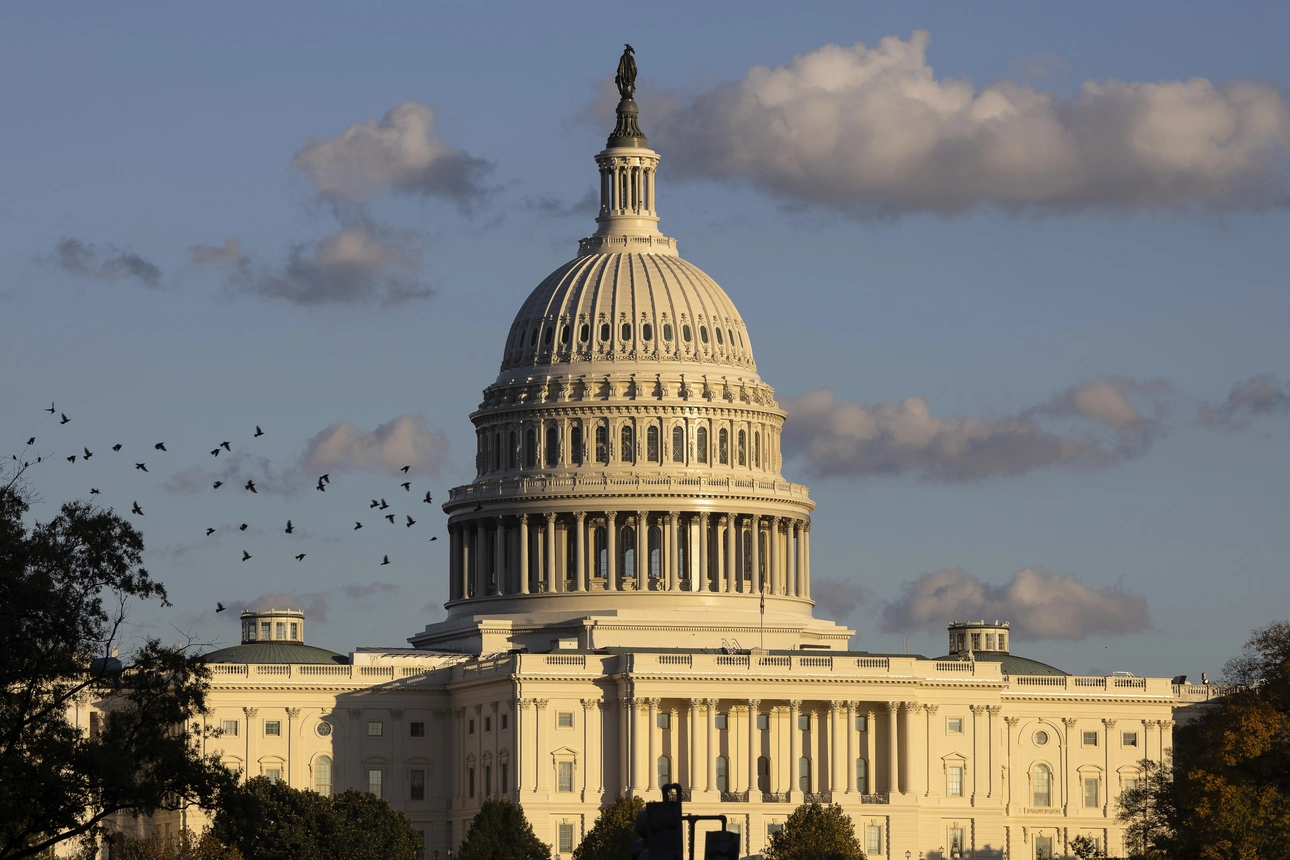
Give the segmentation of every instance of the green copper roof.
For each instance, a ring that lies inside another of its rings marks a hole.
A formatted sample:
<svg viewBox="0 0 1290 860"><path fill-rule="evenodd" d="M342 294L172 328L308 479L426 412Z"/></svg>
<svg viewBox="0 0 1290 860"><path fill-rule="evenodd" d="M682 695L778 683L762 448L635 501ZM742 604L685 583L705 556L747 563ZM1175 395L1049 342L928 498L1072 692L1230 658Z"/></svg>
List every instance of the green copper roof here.
<svg viewBox="0 0 1290 860"><path fill-rule="evenodd" d="M1040 675L1065 676L1069 674L1061 670L1041 662L1010 654L983 652L975 652L974 657L977 662L997 662L1001 664L1001 672L1005 675ZM936 658L939 661L951 661L959 659L954 654Z"/></svg>
<svg viewBox="0 0 1290 860"><path fill-rule="evenodd" d="M346 656L324 649L299 643L279 642L258 642L238 645L214 651L202 656L207 662L220 663L265 664L348 664L349 660Z"/></svg>

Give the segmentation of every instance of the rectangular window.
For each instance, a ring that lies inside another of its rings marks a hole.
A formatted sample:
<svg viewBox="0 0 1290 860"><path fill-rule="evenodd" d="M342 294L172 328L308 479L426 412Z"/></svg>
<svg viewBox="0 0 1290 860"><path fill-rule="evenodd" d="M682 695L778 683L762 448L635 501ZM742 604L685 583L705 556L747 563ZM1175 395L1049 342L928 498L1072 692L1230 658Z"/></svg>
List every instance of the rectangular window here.
<svg viewBox="0 0 1290 860"><path fill-rule="evenodd" d="M799 715L798 720L798 729L801 731L810 731L810 717L807 715Z"/></svg>
<svg viewBox="0 0 1290 860"><path fill-rule="evenodd" d="M475 797L475 771L474 767L469 767L467 770L468 784L468 797L473 798Z"/></svg>
<svg viewBox="0 0 1290 860"><path fill-rule="evenodd" d="M508 728L508 714L504 713L500 715L500 730L505 732Z"/></svg>
<svg viewBox="0 0 1290 860"><path fill-rule="evenodd" d="M491 717L487 715L484 719L484 733L491 733Z"/></svg>
<svg viewBox="0 0 1290 860"><path fill-rule="evenodd" d="M1082 742L1085 747L1097 747L1099 738L1097 731L1084 731L1082 734Z"/></svg>
<svg viewBox="0 0 1290 860"><path fill-rule="evenodd" d="M416 831L418 839L416 856L417 860L424 860L425 856L425 843L426 839L424 830Z"/></svg>
<svg viewBox="0 0 1290 860"><path fill-rule="evenodd" d="M223 720L221 726L222 735L226 737L237 737L239 732L239 721L235 720Z"/></svg>
<svg viewBox="0 0 1290 860"><path fill-rule="evenodd" d="M963 768L960 766L950 766L948 769L948 775L947 796L954 797L959 797L963 796Z"/></svg>
<svg viewBox="0 0 1290 860"><path fill-rule="evenodd" d="M882 826L870 824L866 826L866 849L868 854L873 855L880 855L882 852Z"/></svg>
<svg viewBox="0 0 1290 860"><path fill-rule="evenodd" d="M1138 736L1136 732L1124 732L1122 735L1122 746L1127 747L1136 748L1138 745Z"/></svg>
<svg viewBox="0 0 1290 860"><path fill-rule="evenodd" d="M960 827L951 827L949 831L949 858L962 858L964 855L964 829Z"/></svg>
<svg viewBox="0 0 1290 860"><path fill-rule="evenodd" d="M726 730L728 726L728 718L726 714L717 714L714 718L714 725L717 730Z"/></svg>
<svg viewBox="0 0 1290 860"><path fill-rule="evenodd" d="M275 720L273 721L265 721L264 726L264 732L266 736L281 736L281 722Z"/></svg>
<svg viewBox="0 0 1290 860"><path fill-rule="evenodd" d="M570 823L561 823L558 827L558 851L561 853L571 853L573 850L573 825Z"/></svg>
<svg viewBox="0 0 1290 860"><path fill-rule="evenodd" d="M271 623L266 621L261 623L260 628L261 628L260 639L265 640L271 639Z"/></svg>
<svg viewBox="0 0 1290 860"><path fill-rule="evenodd" d="M765 714L758 714L756 720L756 728L763 731L769 730L769 715Z"/></svg>
<svg viewBox="0 0 1290 860"><path fill-rule="evenodd" d="M1135 778L1125 778L1123 781L1123 792L1129 792L1137 790L1138 780Z"/></svg>
<svg viewBox="0 0 1290 860"><path fill-rule="evenodd" d="M1084 790L1084 807L1095 808L1099 806L1100 788L1100 780L1094 777L1092 778L1086 778L1083 780Z"/></svg>
<svg viewBox="0 0 1290 860"><path fill-rule="evenodd" d="M383 723L379 721L369 721L367 724L367 735L370 737L379 737L383 736Z"/></svg>
<svg viewBox="0 0 1290 860"><path fill-rule="evenodd" d="M410 734L411 737L425 737L425 722L409 722Z"/></svg>
<svg viewBox="0 0 1290 860"><path fill-rule="evenodd" d="M573 763L570 761L562 761L557 763L558 776L557 787L558 792L573 792Z"/></svg>
<svg viewBox="0 0 1290 860"><path fill-rule="evenodd" d="M960 734L963 732L963 722L962 718L947 718L947 733Z"/></svg>
<svg viewBox="0 0 1290 860"><path fill-rule="evenodd" d="M855 719L855 730L858 732L868 732L867 716L857 716Z"/></svg>
<svg viewBox="0 0 1290 860"><path fill-rule="evenodd" d="M271 783L277 783L281 777L281 773L280 769L266 769L265 774Z"/></svg>
<svg viewBox="0 0 1290 860"><path fill-rule="evenodd" d="M981 650L981 634L977 633L972 633L970 636L972 644L972 650L977 651Z"/></svg>
<svg viewBox="0 0 1290 860"><path fill-rule="evenodd" d="M286 638L286 626L285 622L276 622L275 627L275 631L276 639L282 640Z"/></svg>
<svg viewBox="0 0 1290 860"><path fill-rule="evenodd" d="M410 799L416 801L423 801L425 798L425 771L420 769L410 771Z"/></svg>
<svg viewBox="0 0 1290 860"><path fill-rule="evenodd" d="M383 774L381 770L377 769L370 769L367 771L368 783L368 792L377 797L382 797L382 780Z"/></svg>
<svg viewBox="0 0 1290 860"><path fill-rule="evenodd" d="M572 728L574 724L572 712L559 712L557 715L557 728Z"/></svg>
<svg viewBox="0 0 1290 860"><path fill-rule="evenodd" d="M994 649L994 641L995 637L993 633L987 633L985 637L986 643L986 650L993 651Z"/></svg>
<svg viewBox="0 0 1290 860"><path fill-rule="evenodd" d="M290 622L290 639L295 640L299 638L298 631L298 622Z"/></svg>
<svg viewBox="0 0 1290 860"><path fill-rule="evenodd" d="M475 733L475 722L473 718L468 720L467 730L467 734L473 736Z"/></svg>
<svg viewBox="0 0 1290 860"><path fill-rule="evenodd" d="M670 714L657 714L657 727L661 729L670 729Z"/></svg>
<svg viewBox="0 0 1290 860"><path fill-rule="evenodd" d="M784 825L781 823L768 823L766 827L768 841L773 834L780 832L784 829Z"/></svg>
<svg viewBox="0 0 1290 860"><path fill-rule="evenodd" d="M509 792L509 763L504 761L500 763L500 770L499 775L500 779L499 786L500 792L503 796Z"/></svg>

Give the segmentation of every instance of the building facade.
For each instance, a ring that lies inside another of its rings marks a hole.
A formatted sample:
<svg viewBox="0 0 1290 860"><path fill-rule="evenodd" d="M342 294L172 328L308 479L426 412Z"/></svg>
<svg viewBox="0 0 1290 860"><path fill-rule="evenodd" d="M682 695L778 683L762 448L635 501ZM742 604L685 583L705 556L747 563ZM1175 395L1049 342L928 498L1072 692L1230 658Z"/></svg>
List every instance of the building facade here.
<svg viewBox="0 0 1290 860"><path fill-rule="evenodd" d="M785 415L756 369L752 337L730 297L658 230L656 171L660 158L639 128L637 108L621 76L616 126L596 160L601 182L597 230L524 300L507 335L499 372L471 417L477 433L476 480L450 492L446 618L409 637L411 648L361 649L345 656L304 645L301 612L245 613L242 644L207 656L215 675L208 724L223 731L206 746L232 768L327 793L353 787L378 793L407 814L425 837L426 855L445 858L460 842L484 798L503 795L522 804L538 835L567 858L607 802L622 794L659 799L661 784L679 782L691 812L727 815L753 857L799 803L841 803L871 858L1067 856L1070 839L1089 834L1113 854L1124 852L1115 798L1138 777L1142 759L1158 760L1169 750L1176 709L1209 698L1212 688L1155 678L1078 676L1014 655L1006 623L951 623L947 654L936 658L849 650L853 630L814 616L810 544L812 503L807 488L783 477L780 441ZM200 812L137 826L201 826Z"/></svg>

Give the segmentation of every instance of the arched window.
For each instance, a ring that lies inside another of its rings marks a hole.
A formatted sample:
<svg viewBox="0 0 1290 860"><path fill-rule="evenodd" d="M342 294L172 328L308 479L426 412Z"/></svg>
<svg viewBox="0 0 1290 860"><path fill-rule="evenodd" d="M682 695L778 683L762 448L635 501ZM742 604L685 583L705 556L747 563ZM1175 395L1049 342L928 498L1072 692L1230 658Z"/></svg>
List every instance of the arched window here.
<svg viewBox="0 0 1290 860"><path fill-rule="evenodd" d="M553 326L549 325L546 327L543 340L544 346L550 346L553 339Z"/></svg>
<svg viewBox="0 0 1290 860"><path fill-rule="evenodd" d="M662 328L663 340L670 342L673 337L673 330L670 323L664 323Z"/></svg>
<svg viewBox="0 0 1290 860"><path fill-rule="evenodd" d="M313 766L315 791L321 795L328 796L332 795L332 759L326 755L321 755L315 761Z"/></svg>
<svg viewBox="0 0 1290 860"><path fill-rule="evenodd" d="M690 325L686 324L682 326L682 337L685 343L689 343L691 340L691 330Z"/></svg>
<svg viewBox="0 0 1290 860"><path fill-rule="evenodd" d="M624 424L621 429L620 434L620 457L622 461L630 463L634 462L635 455L634 432L633 428L631 424Z"/></svg>
<svg viewBox="0 0 1290 860"><path fill-rule="evenodd" d="M606 579L608 570L608 561L606 537L606 528L599 526L593 529L593 542L595 563L593 576Z"/></svg>
<svg viewBox="0 0 1290 860"><path fill-rule="evenodd" d="M753 466L756 468L761 468L761 455L760 432L754 432L753 437L754 442L753 453Z"/></svg>
<svg viewBox="0 0 1290 860"><path fill-rule="evenodd" d="M683 463L685 460L685 431L682 425L677 425L673 427L671 447L672 447L672 458L673 462Z"/></svg>
<svg viewBox="0 0 1290 860"><path fill-rule="evenodd" d="M525 439L525 466L528 468L535 468L538 461L537 438L536 430L531 427L526 430Z"/></svg>
<svg viewBox="0 0 1290 860"><path fill-rule="evenodd" d="M659 428L655 425L650 425L647 429L647 461L654 463L661 462L660 453L660 439Z"/></svg>
<svg viewBox="0 0 1290 860"><path fill-rule="evenodd" d="M698 462L707 464L708 460L708 432L706 426L700 425L696 430L696 458Z"/></svg>
<svg viewBox="0 0 1290 860"><path fill-rule="evenodd" d="M561 338L560 336L561 343L566 345L570 342L571 336L571 328L567 324L561 327Z"/></svg>
<svg viewBox="0 0 1290 860"><path fill-rule="evenodd" d="M727 333L730 346L733 348L735 341L734 333L731 329L727 329Z"/></svg>
<svg viewBox="0 0 1290 860"><path fill-rule="evenodd" d="M867 793L867 777L868 773L867 762L865 758L860 758L856 760L855 773L856 771L856 790L862 794Z"/></svg>
<svg viewBox="0 0 1290 860"><path fill-rule="evenodd" d="M535 328L532 333L530 340L530 347L536 346L539 335L540 328Z"/></svg>
<svg viewBox="0 0 1290 860"><path fill-rule="evenodd" d="M740 347L745 349L745 344L744 339L741 332L738 333L739 339Z"/></svg>
<svg viewBox="0 0 1290 860"><path fill-rule="evenodd" d="M759 756L757 763L757 785L760 792L771 792L770 781L770 761L768 757L764 756Z"/></svg>
<svg viewBox="0 0 1290 860"><path fill-rule="evenodd" d="M651 340L653 331L651 323L643 323L641 331L642 339L647 342Z"/></svg>
<svg viewBox="0 0 1290 860"><path fill-rule="evenodd" d="M648 543L649 575L653 580L661 577L661 546L662 532L660 527L650 527L648 533Z"/></svg>
<svg viewBox="0 0 1290 860"><path fill-rule="evenodd" d="M623 323L621 327L621 339L625 341L630 340L632 336L632 328L630 323Z"/></svg>
<svg viewBox="0 0 1290 860"><path fill-rule="evenodd" d="M509 455L508 459L509 463L509 467L513 469L518 467L518 453L517 436L515 431L509 431Z"/></svg>
<svg viewBox="0 0 1290 860"><path fill-rule="evenodd" d="M571 445L570 458L574 465L582 465L583 461L583 438L582 427L580 423L575 423L571 429Z"/></svg>
<svg viewBox="0 0 1290 860"><path fill-rule="evenodd" d="M729 436L727 428L720 428L718 436L718 461L720 465L728 465L729 461Z"/></svg>
<svg viewBox="0 0 1290 860"><path fill-rule="evenodd" d="M501 469L503 464L502 453L502 435L499 431L494 434L494 450L493 454L494 464L494 469Z"/></svg>
<svg viewBox="0 0 1290 860"><path fill-rule="evenodd" d="M595 449L596 462L606 465L609 461L608 427L602 423L597 426L595 432Z"/></svg>
<svg viewBox="0 0 1290 860"><path fill-rule="evenodd" d="M661 786L666 785L672 782L671 775L671 762L669 756L663 755L657 759L657 768L658 784Z"/></svg>
<svg viewBox="0 0 1290 860"><path fill-rule="evenodd" d="M746 432L742 429L738 431L738 466L746 466L747 445Z"/></svg>
<svg viewBox="0 0 1290 860"><path fill-rule="evenodd" d="M579 333L579 341L584 343L588 341L590 332L589 325L585 323L581 325Z"/></svg>
<svg viewBox="0 0 1290 860"><path fill-rule="evenodd" d="M602 323L600 327L600 340L606 342L610 340L610 325L607 323Z"/></svg>
<svg viewBox="0 0 1290 860"><path fill-rule="evenodd" d="M799 790L805 793L809 793L811 789L811 760L805 756L798 759L798 774Z"/></svg>
<svg viewBox="0 0 1290 860"><path fill-rule="evenodd" d="M630 579L635 577L636 573L635 555L636 557L635 546L636 540L635 529L629 526L624 526L620 533L620 538L622 550L622 573L623 577Z"/></svg>
<svg viewBox="0 0 1290 860"><path fill-rule="evenodd" d="M545 462L548 467L552 467L558 464L559 444L558 446L559 437L558 428L553 425L547 427L546 432L546 441Z"/></svg>
<svg viewBox="0 0 1290 860"><path fill-rule="evenodd" d="M714 331L716 339L718 345L723 345L723 336L721 331L719 327L714 327Z"/></svg>
<svg viewBox="0 0 1290 860"><path fill-rule="evenodd" d="M483 767L483 788L484 796L488 797L492 795L492 767L491 763L485 763Z"/></svg>
<svg viewBox="0 0 1290 860"><path fill-rule="evenodd" d="M1048 766L1044 764L1037 764L1034 770L1032 783L1033 787L1033 807L1051 807L1051 772Z"/></svg>
<svg viewBox="0 0 1290 860"><path fill-rule="evenodd" d="M718 756L715 763L716 779L716 787L718 791L723 792L728 791L728 759L724 756Z"/></svg>
<svg viewBox="0 0 1290 860"><path fill-rule="evenodd" d="M703 344L708 344L709 340L708 331L706 326L700 326L700 338Z"/></svg>

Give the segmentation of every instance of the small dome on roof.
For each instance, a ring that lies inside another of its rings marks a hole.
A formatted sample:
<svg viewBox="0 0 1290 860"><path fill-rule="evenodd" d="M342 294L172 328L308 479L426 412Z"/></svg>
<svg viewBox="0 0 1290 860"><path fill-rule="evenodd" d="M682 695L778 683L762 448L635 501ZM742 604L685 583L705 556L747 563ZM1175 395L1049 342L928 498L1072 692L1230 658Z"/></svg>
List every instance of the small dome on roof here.
<svg viewBox="0 0 1290 860"><path fill-rule="evenodd" d="M296 642L278 642L266 641L233 646L206 653L202 658L209 663L270 664L348 664L350 660L346 656L329 650Z"/></svg>

